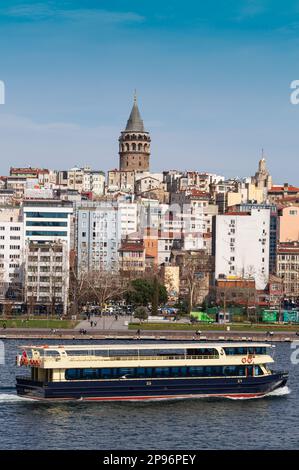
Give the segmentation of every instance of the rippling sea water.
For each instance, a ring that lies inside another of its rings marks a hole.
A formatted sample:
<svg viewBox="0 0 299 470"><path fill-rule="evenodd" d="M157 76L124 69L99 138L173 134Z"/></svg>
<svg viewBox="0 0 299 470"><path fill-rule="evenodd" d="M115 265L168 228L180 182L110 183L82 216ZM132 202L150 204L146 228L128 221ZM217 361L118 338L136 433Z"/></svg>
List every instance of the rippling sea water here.
<svg viewBox="0 0 299 470"><path fill-rule="evenodd" d="M277 344L275 356L276 368L290 370L289 386L267 397L253 400L204 399L150 402L90 403L85 402L55 403L37 402L17 397L14 390L15 376L20 370L14 365L18 342L11 340L5 340L5 365L0 367L0 449L114 449L126 450L147 449L151 450L170 449L297 449L299 440L299 365L293 365L290 360L292 351L289 343Z"/></svg>

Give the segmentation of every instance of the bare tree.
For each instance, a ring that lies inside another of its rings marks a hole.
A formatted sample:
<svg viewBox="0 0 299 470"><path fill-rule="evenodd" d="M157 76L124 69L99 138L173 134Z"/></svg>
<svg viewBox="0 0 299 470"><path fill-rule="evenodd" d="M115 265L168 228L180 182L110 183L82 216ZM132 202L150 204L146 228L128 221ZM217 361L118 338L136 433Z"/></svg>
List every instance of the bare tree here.
<svg viewBox="0 0 299 470"><path fill-rule="evenodd" d="M113 299L121 298L129 289L129 279L121 276L117 273L103 270L83 271L78 274L75 269L71 269L71 274L70 287L71 315L77 315L82 305L89 303L96 303L102 310L106 303Z"/></svg>
<svg viewBox="0 0 299 470"><path fill-rule="evenodd" d="M88 295L87 297L90 298L90 301L96 301L99 306L100 306L101 310L107 302L113 299L116 299L122 296L127 292L128 288L128 282L126 278L122 277L117 273L110 272L106 271L99 271L95 270L90 272L89 272L86 278L87 283L86 284Z"/></svg>

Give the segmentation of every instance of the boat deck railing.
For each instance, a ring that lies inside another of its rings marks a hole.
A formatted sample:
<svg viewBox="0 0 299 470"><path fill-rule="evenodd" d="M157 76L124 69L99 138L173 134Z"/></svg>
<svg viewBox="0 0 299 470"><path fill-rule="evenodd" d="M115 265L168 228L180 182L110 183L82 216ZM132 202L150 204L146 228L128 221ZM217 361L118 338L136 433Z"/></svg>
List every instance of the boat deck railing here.
<svg viewBox="0 0 299 470"><path fill-rule="evenodd" d="M146 356L142 355L136 356L99 356L93 355L83 356L77 355L79 356L53 357L45 357L45 362L49 360L60 361L66 360L71 362L88 361L86 362L97 361L126 361L155 360L179 360L214 359L219 359L220 355L180 355Z"/></svg>

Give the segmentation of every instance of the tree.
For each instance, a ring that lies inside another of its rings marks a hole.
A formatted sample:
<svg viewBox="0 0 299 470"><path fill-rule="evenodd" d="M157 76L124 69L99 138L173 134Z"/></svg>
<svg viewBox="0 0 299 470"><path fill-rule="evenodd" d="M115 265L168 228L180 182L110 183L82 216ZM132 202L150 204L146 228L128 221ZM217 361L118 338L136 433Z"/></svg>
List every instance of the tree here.
<svg viewBox="0 0 299 470"><path fill-rule="evenodd" d="M142 320L147 320L148 316L148 312L147 308L143 306L138 306L140 307L137 307L134 313L134 317L140 320L140 324Z"/></svg>
<svg viewBox="0 0 299 470"><path fill-rule="evenodd" d="M96 302L102 310L108 301L117 299L123 297L126 293L128 289L128 281L117 273L99 270L100 271L95 270L88 273L86 278L87 282L87 290L86 295L89 302Z"/></svg>
<svg viewBox="0 0 299 470"><path fill-rule="evenodd" d="M153 285L152 304L152 315L157 315L158 313L159 295L159 283L157 277L158 276L155 276L153 281Z"/></svg>
<svg viewBox="0 0 299 470"><path fill-rule="evenodd" d="M105 304L111 300L122 298L127 293L128 287L128 281L124 279L117 273L103 270L83 271L77 273L76 269L72 267L70 275L70 311L72 315L77 315L81 310L83 306L89 303L96 304L100 307L101 311L105 306Z"/></svg>
<svg viewBox="0 0 299 470"><path fill-rule="evenodd" d="M160 284L157 277L148 279L141 278L135 279L131 281L126 297L127 302L136 305L146 305L149 303L156 304L158 310L158 305L166 303L168 298L166 289L164 285Z"/></svg>

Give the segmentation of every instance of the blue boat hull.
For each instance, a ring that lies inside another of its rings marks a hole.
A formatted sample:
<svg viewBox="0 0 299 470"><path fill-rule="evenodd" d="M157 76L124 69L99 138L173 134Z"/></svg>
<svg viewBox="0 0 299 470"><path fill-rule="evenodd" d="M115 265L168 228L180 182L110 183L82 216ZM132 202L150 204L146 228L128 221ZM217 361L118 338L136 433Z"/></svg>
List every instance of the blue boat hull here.
<svg viewBox="0 0 299 470"><path fill-rule="evenodd" d="M89 400L110 401L133 400L172 399L178 398L211 397L254 398L263 396L274 390L284 386L287 382L288 374L284 372L278 372L270 375L254 377L194 378L142 379L132 379L80 381L50 382L44 383L36 382L26 378L17 378L16 386L18 395L25 397L43 400Z"/></svg>

